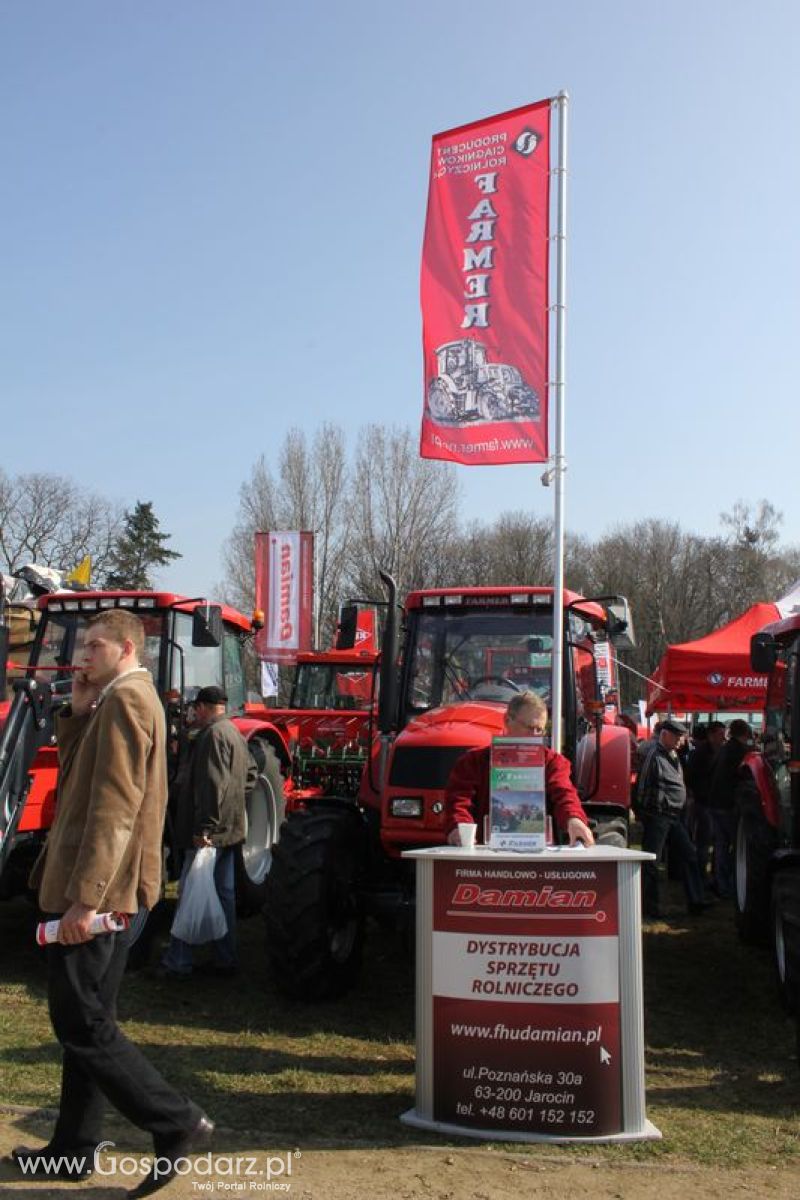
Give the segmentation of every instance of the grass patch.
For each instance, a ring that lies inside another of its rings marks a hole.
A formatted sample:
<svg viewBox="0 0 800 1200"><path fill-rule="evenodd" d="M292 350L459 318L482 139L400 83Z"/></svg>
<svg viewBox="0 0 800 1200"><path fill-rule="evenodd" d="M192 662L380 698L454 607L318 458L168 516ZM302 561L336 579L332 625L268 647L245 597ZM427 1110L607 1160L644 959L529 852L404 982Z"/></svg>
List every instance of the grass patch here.
<svg viewBox="0 0 800 1200"><path fill-rule="evenodd" d="M397 1115L414 1104L414 997L412 964L400 946L375 930L368 943L362 987L338 1003L319 1006L293 1004L280 997L264 963L262 921L257 918L239 924L244 975L235 981L198 978L184 985L155 980L140 971L127 974L119 1011L126 1030L177 1087L187 1092L225 1127L266 1132L287 1142L399 1146L435 1140L401 1125ZM644 932L645 1029L647 1053L647 1114L665 1135L663 1141L602 1147L569 1145L569 1156L608 1160L686 1160L719 1167L786 1165L800 1161L800 1091L793 1024L779 1009L767 955L738 944L730 904L722 904L698 920L681 920L679 889L668 885L675 917ZM47 1015L43 956L33 942L33 911L22 900L0 905L3 958L0 974L0 1064L7 1104L57 1106L60 1058Z"/></svg>

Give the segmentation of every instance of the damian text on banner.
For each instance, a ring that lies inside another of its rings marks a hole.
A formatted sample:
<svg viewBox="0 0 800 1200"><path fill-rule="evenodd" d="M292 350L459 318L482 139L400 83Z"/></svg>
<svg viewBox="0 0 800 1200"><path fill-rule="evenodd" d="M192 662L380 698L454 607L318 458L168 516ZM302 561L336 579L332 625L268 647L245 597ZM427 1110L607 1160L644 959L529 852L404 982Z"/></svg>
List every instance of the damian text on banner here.
<svg viewBox="0 0 800 1200"><path fill-rule="evenodd" d="M256 637L256 649L260 657L274 663L293 664L299 652L311 649L313 616L313 533L297 531L256 532L255 539L256 573L256 605L265 612L265 624Z"/></svg>

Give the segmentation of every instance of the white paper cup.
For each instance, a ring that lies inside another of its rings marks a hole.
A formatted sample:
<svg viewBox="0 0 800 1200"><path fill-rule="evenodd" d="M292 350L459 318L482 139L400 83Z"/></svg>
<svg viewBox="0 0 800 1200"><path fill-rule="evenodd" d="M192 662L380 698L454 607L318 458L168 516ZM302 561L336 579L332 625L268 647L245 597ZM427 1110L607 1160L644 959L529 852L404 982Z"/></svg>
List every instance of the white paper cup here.
<svg viewBox="0 0 800 1200"><path fill-rule="evenodd" d="M470 850L475 848L477 826L473 823L459 823L457 827L459 835L460 847Z"/></svg>

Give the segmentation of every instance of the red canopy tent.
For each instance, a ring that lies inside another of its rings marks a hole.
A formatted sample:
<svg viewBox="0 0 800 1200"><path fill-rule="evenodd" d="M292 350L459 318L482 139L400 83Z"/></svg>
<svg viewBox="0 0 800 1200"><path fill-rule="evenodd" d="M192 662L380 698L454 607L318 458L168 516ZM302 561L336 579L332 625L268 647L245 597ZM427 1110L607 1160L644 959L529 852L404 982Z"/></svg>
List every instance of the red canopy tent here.
<svg viewBox="0 0 800 1200"><path fill-rule="evenodd" d="M781 618L782 613L776 603L757 603L723 627L698 640L669 646L654 673L652 682L648 683L647 714L659 711L704 712L737 710L754 711L763 708L768 678L752 671L749 654L751 636L766 625Z"/></svg>

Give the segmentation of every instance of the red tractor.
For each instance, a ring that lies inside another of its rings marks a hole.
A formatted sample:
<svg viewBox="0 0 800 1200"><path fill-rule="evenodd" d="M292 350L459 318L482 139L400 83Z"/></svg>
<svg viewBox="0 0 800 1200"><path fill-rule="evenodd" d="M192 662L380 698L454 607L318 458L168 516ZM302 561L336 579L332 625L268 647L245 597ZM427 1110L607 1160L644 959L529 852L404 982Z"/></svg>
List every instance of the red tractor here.
<svg viewBox="0 0 800 1200"><path fill-rule="evenodd" d="M242 733L259 768L258 785L247 798L247 837L237 854L237 901L241 913L255 912L263 905L272 847L288 806L330 793L356 796L372 735L376 665L373 613L354 606L343 611L342 628L351 625L355 648L299 655L288 709L277 709L246 702L244 651L255 625L235 610L166 593L100 593L87 591L46 595L37 602L29 663L19 666L16 651L11 661L18 677L13 702L0 701L0 899L23 891L29 870L54 816L57 758L53 737L53 713L69 698L72 664L78 662L86 619L103 608L123 606L137 613L146 625L146 661L165 704L170 730L170 776L174 780L189 707L199 687L212 682L225 686L233 719ZM171 850L171 809L166 826L166 845ZM170 852L167 867L176 866L177 856ZM0 637L0 664L7 662Z"/></svg>
<svg viewBox="0 0 800 1200"><path fill-rule="evenodd" d="M404 607L400 647L394 582L384 575L390 598L381 654L378 729L355 797L332 794L300 800L287 817L274 850L265 909L269 956L278 986L294 998L315 999L338 995L354 983L359 967L366 916L394 928L405 925L414 907L414 877L402 851L444 842L444 790L452 765L465 750L487 744L501 731L506 704L516 692L532 688L549 700L553 620L553 589L543 587L438 589L410 594ZM630 813L631 735L625 726L609 722L607 699L612 690L600 682L597 648L602 648L605 680L613 678L610 641L620 644L631 632L627 603L620 597L587 600L565 591L563 748L573 764L573 776L598 841L626 845Z"/></svg>
<svg viewBox="0 0 800 1200"><path fill-rule="evenodd" d="M189 707L201 685L221 684L228 694L230 710L259 767L258 783L247 799L248 833L237 859L237 895L242 911L254 911L262 906L273 846L284 811L284 779L272 749L268 728L259 715L246 714L244 647L254 632L255 623L229 607L164 592L79 592L56 592L38 598L36 630L27 665L17 672L12 702L0 700L0 897L8 898L24 890L29 869L52 822L56 800L57 755L53 733L53 714L69 699L73 666L79 660L87 618L109 608L122 607L136 613L144 622L146 634L145 659L165 706L169 736L170 778L174 780ZM171 852L171 815L168 811L165 839L167 850ZM0 637L0 664L5 668L7 637ZM168 863L175 864L176 855L167 853ZM0 697L5 693L4 681L0 679Z"/></svg>
<svg viewBox="0 0 800 1200"><path fill-rule="evenodd" d="M356 797L374 730L376 674L378 655L371 647L299 653L288 708L276 708L248 705L246 712L260 721L260 737L269 750L271 759L287 778L285 796L287 808L301 807L305 800L330 795Z"/></svg>
<svg viewBox="0 0 800 1200"><path fill-rule="evenodd" d="M735 895L737 928L744 941L771 943L781 995L789 1011L800 1012L800 764L797 759L800 742L800 614L768 625L751 639L751 662L754 669L769 675L761 749L748 754L743 761L736 791L737 817Z"/></svg>

